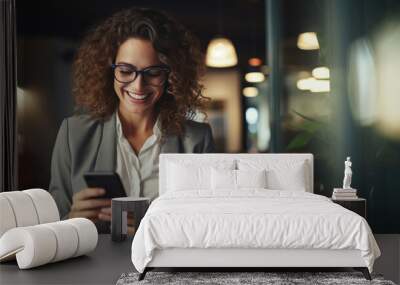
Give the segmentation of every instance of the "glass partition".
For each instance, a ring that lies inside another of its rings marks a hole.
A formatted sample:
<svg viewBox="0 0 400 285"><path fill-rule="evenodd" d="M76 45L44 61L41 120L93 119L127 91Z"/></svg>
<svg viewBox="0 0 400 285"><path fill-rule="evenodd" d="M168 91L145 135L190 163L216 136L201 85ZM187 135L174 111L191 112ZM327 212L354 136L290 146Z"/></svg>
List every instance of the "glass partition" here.
<svg viewBox="0 0 400 285"><path fill-rule="evenodd" d="M396 71L400 69L400 57L398 51L400 44L400 17L398 1L313 1L309 0L293 1L286 0L275 6L279 28L279 42L278 51L273 51L280 56L279 67L274 69L279 79L279 87L267 89L275 92L269 96L279 101L279 110L275 110L270 106L271 120L280 122L277 135L271 137L272 141L278 141L278 152L309 152L314 154L315 164L315 193L330 196L334 187L342 187L344 172L344 162L349 155L353 163L353 174L352 187L357 188L359 196L367 199L368 221L375 233L398 233L400 229L400 214L400 118L399 81L396 77ZM273 27L268 27L267 32L274 32Z"/></svg>

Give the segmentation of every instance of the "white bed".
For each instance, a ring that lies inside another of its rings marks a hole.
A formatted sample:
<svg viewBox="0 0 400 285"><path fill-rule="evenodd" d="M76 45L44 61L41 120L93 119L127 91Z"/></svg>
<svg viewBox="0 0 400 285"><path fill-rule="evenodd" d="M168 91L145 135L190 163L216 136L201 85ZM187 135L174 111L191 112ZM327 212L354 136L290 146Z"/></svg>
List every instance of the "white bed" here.
<svg viewBox="0 0 400 285"><path fill-rule="evenodd" d="M138 228L132 244L132 262L143 278L147 270L156 267L347 267L360 268L368 279L375 260L381 254L367 222L360 216L332 202L328 198L313 194L313 158L311 154L163 154L160 156L159 185L160 197L154 200ZM234 176L234 187L229 182L231 173ZM266 184L262 189L259 184L265 177Z"/></svg>

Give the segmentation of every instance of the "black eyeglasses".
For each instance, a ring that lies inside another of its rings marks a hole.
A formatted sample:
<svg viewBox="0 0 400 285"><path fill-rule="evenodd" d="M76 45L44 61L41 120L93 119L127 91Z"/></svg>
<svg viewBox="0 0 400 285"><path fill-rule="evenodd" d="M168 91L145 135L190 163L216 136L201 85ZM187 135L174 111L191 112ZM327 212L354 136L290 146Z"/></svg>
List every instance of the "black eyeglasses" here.
<svg viewBox="0 0 400 285"><path fill-rule="evenodd" d="M114 72L114 76L117 81L123 83L128 83L132 82L137 78L139 74L142 75L142 79L145 85L159 86L163 85L167 80L170 72L170 68L166 65L162 65L150 66L141 70L137 70L136 68L131 65L127 64L112 64L111 66Z"/></svg>

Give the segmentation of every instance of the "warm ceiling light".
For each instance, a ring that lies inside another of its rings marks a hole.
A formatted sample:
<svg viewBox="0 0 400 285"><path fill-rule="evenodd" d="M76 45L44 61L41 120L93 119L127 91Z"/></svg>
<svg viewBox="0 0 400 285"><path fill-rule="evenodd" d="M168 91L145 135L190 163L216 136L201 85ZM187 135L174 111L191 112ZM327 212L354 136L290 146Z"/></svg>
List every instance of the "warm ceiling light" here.
<svg viewBox="0 0 400 285"><path fill-rule="evenodd" d="M330 77L330 70L326 67L317 67L312 70L312 76L318 79L329 79Z"/></svg>
<svg viewBox="0 0 400 285"><path fill-rule="evenodd" d="M316 79L312 77L308 77L310 78L301 79L297 81L297 88L300 90L310 90L312 86L313 83Z"/></svg>
<svg viewBox="0 0 400 285"><path fill-rule="evenodd" d="M307 32L305 33L301 33L298 37L297 45L299 49L306 50L312 50L319 49L319 45L316 33L314 32Z"/></svg>
<svg viewBox="0 0 400 285"><path fill-rule="evenodd" d="M245 75L245 80L248 82L254 83L258 83L264 81L265 79L265 75L263 73L259 72L250 72Z"/></svg>
<svg viewBox="0 0 400 285"><path fill-rule="evenodd" d="M258 94L258 89L255 87L245 87L243 90L243 95L246 97L256 97Z"/></svg>
<svg viewBox="0 0 400 285"><path fill-rule="evenodd" d="M315 80L312 84L310 91L314 93L319 92L329 92L330 90L330 81L328 80Z"/></svg>
<svg viewBox="0 0 400 285"><path fill-rule="evenodd" d="M316 79L313 77L308 77L310 78L301 79L297 81L297 88L300 90L308 90L314 93L323 92L329 92L330 90L330 80L320 80Z"/></svg>
<svg viewBox="0 0 400 285"><path fill-rule="evenodd" d="M254 57L252 59L251 57L248 61L248 63L251 67L252 66L256 67L261 65L262 64L262 60L260 58Z"/></svg>
<svg viewBox="0 0 400 285"><path fill-rule="evenodd" d="M235 66L238 62L238 60L234 45L229 39L220 37L218 38L214 38L209 44L207 49L206 60L206 65L210 67L216 67L218 68Z"/></svg>

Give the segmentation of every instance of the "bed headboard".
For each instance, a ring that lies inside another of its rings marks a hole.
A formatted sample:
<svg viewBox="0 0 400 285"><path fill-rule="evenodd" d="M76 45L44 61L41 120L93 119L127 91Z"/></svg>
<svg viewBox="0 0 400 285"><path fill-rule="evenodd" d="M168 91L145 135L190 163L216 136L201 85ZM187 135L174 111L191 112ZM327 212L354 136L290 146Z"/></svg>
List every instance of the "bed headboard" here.
<svg viewBox="0 0 400 285"><path fill-rule="evenodd" d="M201 161L207 162L207 164L212 164L214 160L216 162L221 160L228 161L232 160L236 166L236 161L240 159L247 159L270 162L280 160L290 163L305 162L306 170L306 191L312 193L314 188L313 177L313 155L305 153L301 154L246 154L248 153L232 154L219 153L217 154L160 154L159 167L159 195L166 193L167 171L167 165L169 161L186 161L189 163L197 162L201 163Z"/></svg>

